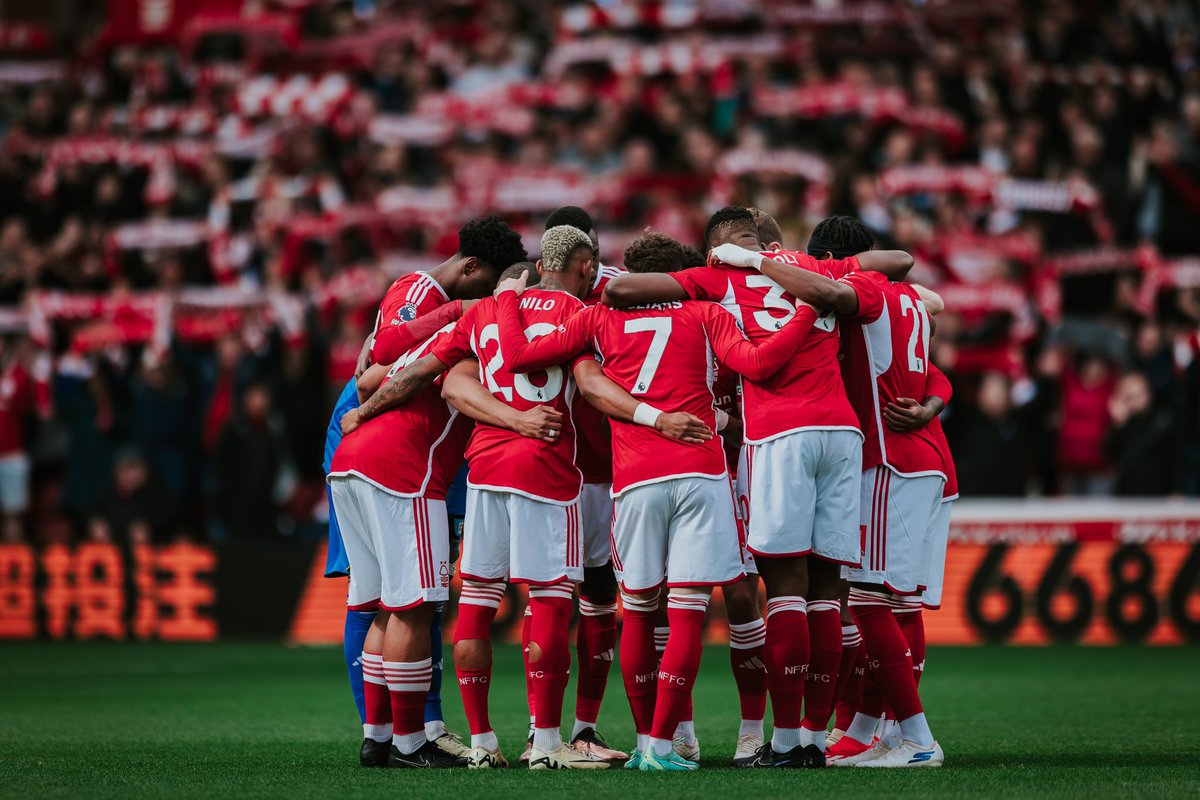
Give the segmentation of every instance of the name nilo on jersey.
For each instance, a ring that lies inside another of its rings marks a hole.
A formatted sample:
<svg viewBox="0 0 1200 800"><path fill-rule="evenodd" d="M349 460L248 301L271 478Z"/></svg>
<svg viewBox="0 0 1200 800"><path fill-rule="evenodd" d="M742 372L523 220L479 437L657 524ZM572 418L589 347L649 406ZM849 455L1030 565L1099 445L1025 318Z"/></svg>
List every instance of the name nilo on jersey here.
<svg viewBox="0 0 1200 800"><path fill-rule="evenodd" d="M552 310L556 305L556 298L540 296L538 297L522 296L519 302L519 308L526 310L532 310L541 311Z"/></svg>

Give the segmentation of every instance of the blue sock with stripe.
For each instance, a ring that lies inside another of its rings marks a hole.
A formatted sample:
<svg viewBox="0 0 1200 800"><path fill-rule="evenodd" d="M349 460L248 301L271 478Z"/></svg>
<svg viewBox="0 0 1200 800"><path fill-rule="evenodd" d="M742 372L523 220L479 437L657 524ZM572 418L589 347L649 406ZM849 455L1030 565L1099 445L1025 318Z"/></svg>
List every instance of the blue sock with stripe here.
<svg viewBox="0 0 1200 800"><path fill-rule="evenodd" d="M429 723L443 720L442 702L440 693L442 684L443 670L442 654L443 650L442 637L442 625L444 614L444 603L438 603L431 622L430 631L432 674L430 687L425 706L425 723Z"/></svg>
<svg viewBox="0 0 1200 800"><path fill-rule="evenodd" d="M347 610L343 638L344 656L351 690L360 718L360 722L365 723L365 705L362 667L359 661L367 635L376 613Z"/></svg>

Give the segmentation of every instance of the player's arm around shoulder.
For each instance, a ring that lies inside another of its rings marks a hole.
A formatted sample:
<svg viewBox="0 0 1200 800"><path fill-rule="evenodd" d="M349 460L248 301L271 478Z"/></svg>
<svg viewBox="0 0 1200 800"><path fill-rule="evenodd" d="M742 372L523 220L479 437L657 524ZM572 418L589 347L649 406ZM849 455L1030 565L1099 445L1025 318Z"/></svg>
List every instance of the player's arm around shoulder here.
<svg viewBox="0 0 1200 800"><path fill-rule="evenodd" d="M794 297L816 308L831 309L840 314L853 314L857 308L857 298L852 288L831 279L814 271L782 262L771 257L769 252L755 252L727 242L713 249L711 256L720 262L734 266L754 268L773 281Z"/></svg>
<svg viewBox="0 0 1200 800"><path fill-rule="evenodd" d="M651 303L688 299L688 293L681 283L669 274L657 273L643 273L637 274L623 273L609 280L604 289L602 295L602 304L615 308L624 308Z"/></svg>
<svg viewBox="0 0 1200 800"><path fill-rule="evenodd" d="M698 417L684 412L665 412L636 399L604 374L599 363L590 358L578 360L573 368L573 374L584 399L603 414L620 421L652 427L666 437L693 444L702 444L713 437L713 431Z"/></svg>
<svg viewBox="0 0 1200 800"><path fill-rule="evenodd" d="M561 430L563 414L551 407L542 405L525 411L519 411L498 399L482 385L479 379L479 361L465 358L448 371L442 385L442 396L449 404L462 413L480 422L513 431L525 437L538 439L553 443Z"/></svg>
<svg viewBox="0 0 1200 800"><path fill-rule="evenodd" d="M706 333L719 361L732 370L751 380L758 381L768 378L780 369L787 360L801 345L811 330L818 315L815 309L801 301L793 318L777 332L766 339L757 343L750 342L729 313L714 303L695 304Z"/></svg>
<svg viewBox="0 0 1200 800"><path fill-rule="evenodd" d="M343 417L341 426L344 435L349 434L364 422L389 409L405 403L420 391L428 387L448 366L436 356L431 354L423 357L393 374L368 398L357 408L349 412Z"/></svg>

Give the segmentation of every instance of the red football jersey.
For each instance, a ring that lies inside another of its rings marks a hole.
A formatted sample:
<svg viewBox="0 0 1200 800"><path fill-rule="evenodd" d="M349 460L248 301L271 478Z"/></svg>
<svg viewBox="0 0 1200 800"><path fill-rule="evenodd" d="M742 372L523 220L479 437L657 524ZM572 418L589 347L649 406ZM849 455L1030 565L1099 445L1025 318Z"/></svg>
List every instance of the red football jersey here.
<svg viewBox="0 0 1200 800"><path fill-rule="evenodd" d="M588 403L581 395L577 394L573 405L574 419L578 434L576 462L584 477L584 483L600 483L607 484L612 482L613 460L611 429L608 418ZM603 289L612 278L624 273L625 269L600 264L596 270L590 291L584 302L587 306L600 304Z"/></svg>
<svg viewBox="0 0 1200 800"><path fill-rule="evenodd" d="M501 342L512 364L521 369L542 368L590 349L602 358L604 373L633 396L665 411L689 412L715 428L712 357L740 374L764 378L776 370L808 335L817 312L805 306L796 314L797 324L786 326L783 333L757 345L748 342L730 315L712 303L670 302L621 310L595 305L568 320L558 331L530 342L520 340L516 296L508 291L500 296ZM725 456L717 436L700 446L669 439L647 426L612 420L614 453L613 496L633 487L688 476L727 479Z"/></svg>
<svg viewBox="0 0 1200 800"><path fill-rule="evenodd" d="M715 376L713 386L715 407L731 417L736 417L740 411L740 376L714 359ZM740 452L741 440L739 436L737 441L721 436L726 458L728 470L731 476L736 476Z"/></svg>
<svg viewBox="0 0 1200 800"><path fill-rule="evenodd" d="M814 330L798 351L779 372L764 381L743 380L743 411L746 443L757 444L804 429L858 429L858 421L847 399L837 364L838 339L836 318L832 314L814 319ZM720 265L689 269L672 275L693 299L718 302L734 315L752 342L761 341L779 329L796 314L796 300L772 280L753 269ZM824 274L836 280L859 266L856 259L818 261L803 254L782 252L770 254L773 258Z"/></svg>
<svg viewBox="0 0 1200 800"><path fill-rule="evenodd" d="M331 475L354 474L369 481L381 489L401 496L443 499L463 462L465 449L473 426L473 420L454 409L441 397L442 375L433 384L406 403L369 420L342 440L331 462ZM450 336L453 326L447 325L443 330L402 357L389 373L389 377L428 352L440 341Z"/></svg>
<svg viewBox="0 0 1200 800"><path fill-rule="evenodd" d="M386 342L388 328L392 326L400 326L434 310L449 301L449 297L441 286L425 271L416 271L397 279L388 289L379 309L374 333L377 341L382 334ZM374 363L388 363L375 357L375 349L373 344L372 355Z"/></svg>
<svg viewBox="0 0 1200 800"><path fill-rule="evenodd" d="M952 454L939 417L935 417L929 425L930 431L934 437L942 456L943 468L947 480L943 496L944 501L957 498L958 494L957 474ZM933 363L929 362L928 382L925 397L935 395L942 399L947 406L953 396L953 388L947 376Z"/></svg>
<svg viewBox="0 0 1200 800"><path fill-rule="evenodd" d="M499 338L496 300L487 297L472 307L460 320L451 336L441 340L431 352L448 367L465 358L476 358L480 364L480 381L494 396L517 410L525 411L544 404L564 414L561 433L553 443L522 436L512 431L482 423L477 424L467 450L468 486L518 493L548 503L569 504L579 497L583 477L575 462L576 436L572 412L575 385L568 368L554 366L540 373L511 369ZM563 291L531 289L521 297L521 327L526 336L537 337L552 332L584 306L579 299Z"/></svg>
<svg viewBox="0 0 1200 800"><path fill-rule="evenodd" d="M621 267L599 264L596 268L589 294L584 299L585 306L598 305L601 301L603 289L611 279L626 273L625 269Z"/></svg>
<svg viewBox="0 0 1200 800"><path fill-rule="evenodd" d="M863 470L882 464L905 476L938 475L945 477L942 454L929 426L914 432L896 432L882 420L882 408L902 396L924 401L928 380L929 317L915 289L908 284L891 282L880 273L860 273L844 279L860 292L860 311L858 318L844 321L842 370L848 393L864 432ZM862 303L861 298L874 295L881 297L882 303Z"/></svg>

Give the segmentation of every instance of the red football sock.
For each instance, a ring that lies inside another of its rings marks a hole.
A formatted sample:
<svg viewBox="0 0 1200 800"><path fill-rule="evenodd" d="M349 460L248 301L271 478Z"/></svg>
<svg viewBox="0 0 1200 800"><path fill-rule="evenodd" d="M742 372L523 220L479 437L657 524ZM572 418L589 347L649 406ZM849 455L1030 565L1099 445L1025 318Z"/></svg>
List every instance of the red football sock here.
<svg viewBox="0 0 1200 800"><path fill-rule="evenodd" d="M866 655L857 626L842 626L842 657L840 661L837 687L834 728L846 731L858 708L862 690L862 681L866 666Z"/></svg>
<svg viewBox="0 0 1200 800"><path fill-rule="evenodd" d="M688 718L691 696L701 659L703 625L709 598L706 594L673 594L668 595L668 614L670 633L659 671L656 702L651 734L654 739L672 740L679 722Z"/></svg>
<svg viewBox="0 0 1200 800"><path fill-rule="evenodd" d="M902 607L892 609L898 624L910 650L914 673L914 679L918 686L923 674L926 656L926 641L922 610L918 598L904 598L904 603ZM910 600L916 600L915 604Z"/></svg>
<svg viewBox="0 0 1200 800"><path fill-rule="evenodd" d="M616 604L598 605L580 596L579 604L580 618L576 634L576 647L578 663L578 672L575 717L581 722L596 724L605 691L613 658L616 641Z"/></svg>
<svg viewBox="0 0 1200 800"><path fill-rule="evenodd" d="M896 718L902 721L923 711L913 676L913 667L908 645L892 611L888 596L875 592L852 589L850 596L850 609L861 632L869 658L869 666L887 703L895 713ZM866 713L866 702L860 710Z"/></svg>
<svg viewBox="0 0 1200 800"><path fill-rule="evenodd" d="M767 673L764 652L766 636L765 622L761 618L749 623L730 625L730 660L738 692L742 720L762 720L765 715L767 696Z"/></svg>
<svg viewBox="0 0 1200 800"><path fill-rule="evenodd" d="M640 735L648 735L653 721L656 694L656 674L657 654L654 647L654 630L657 612L657 597L650 599L632 597L622 594L623 618L620 645L620 666L625 690L630 706L636 733Z"/></svg>
<svg viewBox="0 0 1200 800"><path fill-rule="evenodd" d="M767 599L766 641L767 685L771 700L775 728L796 729L801 728L804 685L810 657L810 643L805 599L797 596L781 596Z"/></svg>
<svg viewBox="0 0 1200 800"><path fill-rule="evenodd" d="M380 742L391 737L390 731L384 734L384 730L392 724L392 708L383 667L382 654L363 651L359 661L363 670L365 710L365 725L374 727Z"/></svg>
<svg viewBox="0 0 1200 800"><path fill-rule="evenodd" d="M464 581L460 599L458 617L455 628L455 643L475 639L490 640L490 628L505 590L504 584L487 584ZM455 667L470 732L475 736L492 731L489 716L488 698L492 671L491 665L477 669L466 668L456 662Z"/></svg>
<svg viewBox="0 0 1200 800"><path fill-rule="evenodd" d="M842 652L842 643L840 617L840 604L838 600L812 600L807 603L807 614L811 645L811 653L804 698L804 712L803 727L813 731L825 731L833 709L837 685L837 674Z"/></svg>
<svg viewBox="0 0 1200 800"><path fill-rule="evenodd" d="M393 722L393 741L403 753L415 752L424 742L424 716L425 702L429 692L432 675L432 660L428 658L418 662L382 662L390 697Z"/></svg>
<svg viewBox="0 0 1200 800"><path fill-rule="evenodd" d="M532 614L531 607L527 604L524 613L521 632L521 644L524 669L527 704L531 720L535 715L535 706L533 686L529 665L528 656L529 643L532 635Z"/></svg>
<svg viewBox="0 0 1200 800"><path fill-rule="evenodd" d="M569 628L573 605L573 586L565 582L549 586L538 586L530 588L530 606L532 610L531 649L536 645L540 650L540 658L530 659L529 672L533 680L535 728L560 728L563 702L570 667Z"/></svg>

